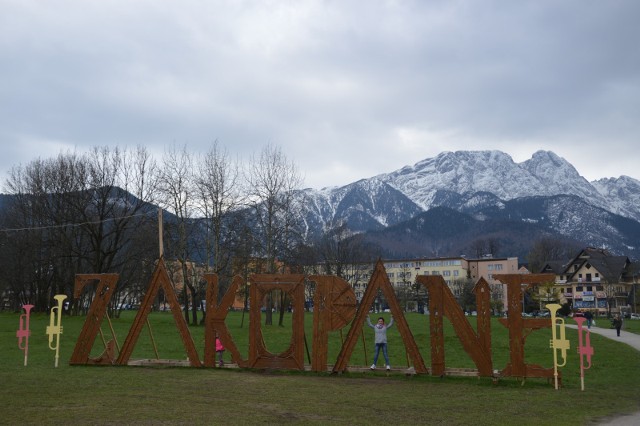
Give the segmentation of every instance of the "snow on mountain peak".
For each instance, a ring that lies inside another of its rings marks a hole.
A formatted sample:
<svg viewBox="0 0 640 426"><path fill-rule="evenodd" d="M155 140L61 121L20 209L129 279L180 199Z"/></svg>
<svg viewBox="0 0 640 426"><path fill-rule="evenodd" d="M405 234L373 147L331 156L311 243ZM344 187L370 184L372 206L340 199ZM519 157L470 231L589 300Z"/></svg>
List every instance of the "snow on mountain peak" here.
<svg viewBox="0 0 640 426"><path fill-rule="evenodd" d="M314 209L323 223L330 223L337 217L355 217L351 212L358 211L360 223L366 215L374 222L386 226L415 213L416 209L428 210L435 206L445 205L461 207L475 202L495 204L498 200L507 201L523 197L569 195L580 197L592 205L636 220L640 219L640 181L624 176L617 179L604 179L590 183L566 160L550 151L536 151L529 160L516 164L508 154L495 150L480 151L446 151L432 158L427 158L393 172L358 181L338 188L324 188L320 191L305 190L307 197L313 198ZM494 198L490 201L486 196L474 197L478 193L491 194ZM327 212L332 218L326 217Z"/></svg>

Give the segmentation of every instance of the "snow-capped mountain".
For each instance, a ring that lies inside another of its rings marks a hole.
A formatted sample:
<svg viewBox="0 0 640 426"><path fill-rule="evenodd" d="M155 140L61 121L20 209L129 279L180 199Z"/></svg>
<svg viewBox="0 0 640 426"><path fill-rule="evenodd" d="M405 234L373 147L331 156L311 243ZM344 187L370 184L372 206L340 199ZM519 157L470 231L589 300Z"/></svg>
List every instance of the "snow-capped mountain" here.
<svg viewBox="0 0 640 426"><path fill-rule="evenodd" d="M308 189L302 192L303 202L306 207L306 221L309 230L321 231L339 222L346 222L353 232L380 231L404 222L436 207L443 207L471 215L476 220L499 218L504 221L520 221L540 227L548 232L594 245L615 247L614 251L622 251L627 247L632 251L640 250L640 237L636 240L635 235L623 238L620 234L625 229L634 234L636 222L640 228L640 181L625 176L589 182L566 160L549 151L538 151L528 160L517 164L508 154L498 151L459 151L445 152L390 173L383 174L341 187L320 190ZM524 212L538 213L538 217L527 217L514 206L528 205ZM612 229L608 224L622 224L620 229ZM581 209L575 212L572 203ZM544 206L544 213L535 205Z"/></svg>
<svg viewBox="0 0 640 426"><path fill-rule="evenodd" d="M509 155L499 151L458 151L443 153L434 158L427 159L397 171L377 177L403 193L426 210L434 206L435 195L438 191L447 190L461 195L482 192L490 193L503 200L507 200L529 196L549 196L561 194L569 194L604 202L602 195L565 160L551 152L537 151L530 160L516 164Z"/></svg>
<svg viewBox="0 0 640 426"><path fill-rule="evenodd" d="M337 188L324 189L319 191L307 189L301 192L300 199L305 211L306 230L311 234L317 234L340 223L345 223L352 232L361 232L382 229L390 225L410 219L423 209L401 192L379 179L374 177Z"/></svg>
<svg viewBox="0 0 640 426"><path fill-rule="evenodd" d="M640 221L640 181L634 179L627 176L622 176L618 178L606 178L591 182L595 189L601 194L604 199L604 203L603 207L612 212L622 216L635 219Z"/></svg>

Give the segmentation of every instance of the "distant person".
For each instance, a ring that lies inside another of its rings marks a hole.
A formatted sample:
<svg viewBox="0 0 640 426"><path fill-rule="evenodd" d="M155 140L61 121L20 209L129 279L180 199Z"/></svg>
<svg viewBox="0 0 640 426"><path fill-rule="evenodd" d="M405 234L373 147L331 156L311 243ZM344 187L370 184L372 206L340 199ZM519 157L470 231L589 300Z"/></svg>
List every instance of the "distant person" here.
<svg viewBox="0 0 640 426"><path fill-rule="evenodd" d="M219 337L216 337L215 344L215 348L217 355L218 353L218 358L219 366L222 367L224 366L223 356L225 349Z"/></svg>
<svg viewBox="0 0 640 426"><path fill-rule="evenodd" d="M616 330L618 338L620 335L620 331L622 326L622 322L623 322L620 316L616 314L612 322L613 326Z"/></svg>
<svg viewBox="0 0 640 426"><path fill-rule="evenodd" d="M370 327L374 329L375 335L375 349L376 347L373 363L370 368L371 370L375 370L380 350L382 350L385 359L386 365L386 370L389 371L391 369L388 355L387 346L387 329L393 325L394 321L392 316L389 324L385 326L385 322L383 317L379 317L376 325L372 324L369 316L367 316L367 322Z"/></svg>
<svg viewBox="0 0 640 426"><path fill-rule="evenodd" d="M588 329L590 329L593 322L593 314L590 312L592 311L587 311L584 315L585 319L586 317Z"/></svg>

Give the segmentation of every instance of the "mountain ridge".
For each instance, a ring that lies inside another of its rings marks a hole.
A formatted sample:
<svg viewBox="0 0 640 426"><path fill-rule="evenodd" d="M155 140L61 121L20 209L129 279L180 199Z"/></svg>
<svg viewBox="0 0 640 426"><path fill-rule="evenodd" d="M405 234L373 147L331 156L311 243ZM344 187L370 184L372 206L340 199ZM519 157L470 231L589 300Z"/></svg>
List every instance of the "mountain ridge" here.
<svg viewBox="0 0 640 426"><path fill-rule="evenodd" d="M507 154L500 151L447 151L392 172L381 174L340 187L303 190L304 198L328 206L337 205L341 208L326 208L323 216L319 210L305 210L305 222L312 222L326 230L331 224L346 223L354 233L381 233L391 240L400 236L389 234L394 227L434 208L443 207L461 213L469 214L473 219L499 221L505 232L510 232L521 226L508 215L522 216L519 204L527 204L529 210L544 214L544 218L520 217L519 222L525 222L537 228L537 233L572 240L589 245L602 246L619 253L626 251L636 256L640 255L640 237L635 237L637 228L640 224L640 181L627 176L588 181L567 161L551 151L536 151L529 160L517 163ZM631 236L625 235L617 226L627 229ZM527 233L526 239L535 237L535 233ZM442 215L447 210L434 210ZM475 233L472 238L482 238ZM458 247L464 244L448 244Z"/></svg>

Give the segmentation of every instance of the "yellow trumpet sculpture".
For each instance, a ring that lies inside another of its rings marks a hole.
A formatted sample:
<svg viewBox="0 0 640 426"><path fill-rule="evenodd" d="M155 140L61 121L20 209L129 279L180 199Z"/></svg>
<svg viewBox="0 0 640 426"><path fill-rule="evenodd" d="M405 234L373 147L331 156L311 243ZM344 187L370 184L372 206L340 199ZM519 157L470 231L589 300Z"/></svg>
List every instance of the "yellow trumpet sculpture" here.
<svg viewBox="0 0 640 426"><path fill-rule="evenodd" d="M547 304L546 307L551 313L552 334L552 338L550 341L550 346L553 350L554 360L554 369L555 389L558 390L558 367L563 367L566 363L567 352L570 348L570 343L565 336L565 324L564 319L556 317L557 312L562 306L558 304ZM563 361L560 365L558 362L558 355L557 351L560 351Z"/></svg>
<svg viewBox="0 0 640 426"><path fill-rule="evenodd" d="M57 302L57 306L51 307L50 318L50 325L46 329L46 333L49 337L49 347L51 350L55 350L55 367L58 368L59 354L60 336L63 332L63 329L61 325L61 320L63 301L68 297L64 294L54 295L54 298ZM53 344L54 335L56 339L55 347Z"/></svg>

